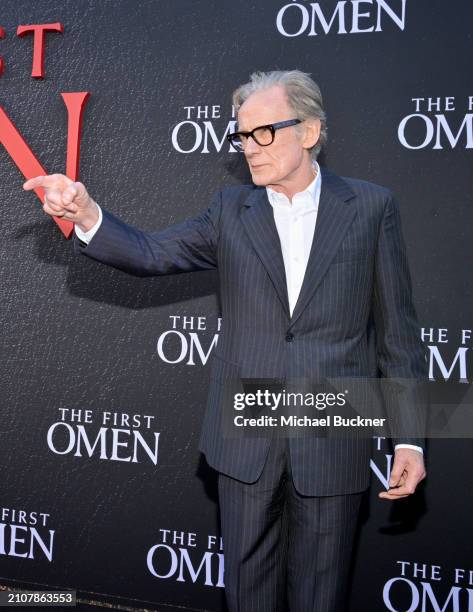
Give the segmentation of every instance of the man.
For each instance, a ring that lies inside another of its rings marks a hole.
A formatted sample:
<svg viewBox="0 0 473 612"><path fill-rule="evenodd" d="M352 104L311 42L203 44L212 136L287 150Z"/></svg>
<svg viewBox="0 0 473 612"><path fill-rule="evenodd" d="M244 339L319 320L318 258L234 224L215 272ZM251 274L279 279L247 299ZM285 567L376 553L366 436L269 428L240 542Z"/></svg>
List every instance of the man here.
<svg viewBox="0 0 473 612"><path fill-rule="evenodd" d="M280 438L224 436L227 385L241 378L284 380L374 376L373 361L384 377L425 378L425 359L412 300L410 281L397 206L389 190L363 181L339 177L318 166L316 158L326 138L326 125L320 90L308 75L299 71L255 73L233 95L238 114L238 132L228 138L245 153L254 185L228 188L216 194L208 210L192 220L151 234L128 226L96 204L83 185L59 174L27 180L24 189L45 188L44 212L76 222L76 248L80 253L139 276L219 268L223 328L214 354L208 403L200 445L210 465L219 471L219 496L225 553L225 577L227 601L231 612L273 612L283 608L286 595L291 612L342 611L352 543L361 495L368 485L371 446L369 438L299 437ZM411 495L425 475L422 449L416 439L397 439L389 490L379 497L396 500Z"/></svg>

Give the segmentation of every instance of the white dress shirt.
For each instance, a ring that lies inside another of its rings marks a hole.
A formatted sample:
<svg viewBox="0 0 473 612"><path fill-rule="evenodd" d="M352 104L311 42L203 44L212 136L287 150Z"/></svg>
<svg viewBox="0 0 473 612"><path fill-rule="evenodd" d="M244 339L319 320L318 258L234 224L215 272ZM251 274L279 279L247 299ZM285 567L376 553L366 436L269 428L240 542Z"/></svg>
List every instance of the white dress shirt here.
<svg viewBox="0 0 473 612"><path fill-rule="evenodd" d="M287 196L268 187L266 189L269 201L272 207L275 221L280 240L285 269L290 312L292 316L302 285L309 258L316 222L321 190L321 173L318 165L315 161L314 168L316 175L310 184L302 191L295 194L290 202Z"/></svg>
<svg viewBox="0 0 473 612"><path fill-rule="evenodd" d="M306 189L294 195L291 203L286 195L267 187L266 189L269 201L272 207L276 226L280 240L285 269L288 295L291 317L299 296L308 262L316 223L322 183L322 179L319 165L314 161L314 168L316 175ZM103 216L100 206L97 204L99 215L98 221L89 231L84 232L75 225L75 232L80 240L88 244L101 225ZM394 448L411 448L423 453L423 448L407 444L399 444Z"/></svg>

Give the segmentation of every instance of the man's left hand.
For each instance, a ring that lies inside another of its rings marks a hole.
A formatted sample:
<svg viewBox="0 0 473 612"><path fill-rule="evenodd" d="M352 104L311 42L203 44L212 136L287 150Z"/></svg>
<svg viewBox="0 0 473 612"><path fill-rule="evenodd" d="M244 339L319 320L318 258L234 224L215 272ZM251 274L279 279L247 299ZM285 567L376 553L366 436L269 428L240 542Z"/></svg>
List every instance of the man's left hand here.
<svg viewBox="0 0 473 612"><path fill-rule="evenodd" d="M400 448L395 450L394 462L389 481L389 490L378 494L380 498L394 500L403 498L413 494L419 482L425 478L426 474L423 455L417 450L405 448Z"/></svg>

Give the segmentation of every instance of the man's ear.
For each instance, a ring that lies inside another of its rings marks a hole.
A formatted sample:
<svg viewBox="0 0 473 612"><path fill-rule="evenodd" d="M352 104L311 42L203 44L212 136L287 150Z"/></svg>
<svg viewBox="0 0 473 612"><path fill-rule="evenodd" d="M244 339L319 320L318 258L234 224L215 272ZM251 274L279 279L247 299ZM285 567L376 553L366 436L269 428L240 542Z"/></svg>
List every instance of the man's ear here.
<svg viewBox="0 0 473 612"><path fill-rule="evenodd" d="M321 121L318 119L308 119L304 121L305 130L304 135L302 142L303 147L309 149L313 148L317 143L319 141L321 128Z"/></svg>

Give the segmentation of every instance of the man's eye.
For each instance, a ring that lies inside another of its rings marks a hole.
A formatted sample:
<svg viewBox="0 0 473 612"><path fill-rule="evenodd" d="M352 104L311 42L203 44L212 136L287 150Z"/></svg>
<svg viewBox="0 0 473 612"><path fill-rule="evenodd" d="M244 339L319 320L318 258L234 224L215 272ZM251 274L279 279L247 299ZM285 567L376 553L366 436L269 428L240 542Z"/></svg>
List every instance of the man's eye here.
<svg viewBox="0 0 473 612"><path fill-rule="evenodd" d="M266 144L272 141L272 135L271 131L267 128L262 128L255 131L255 135L257 139L261 144Z"/></svg>

